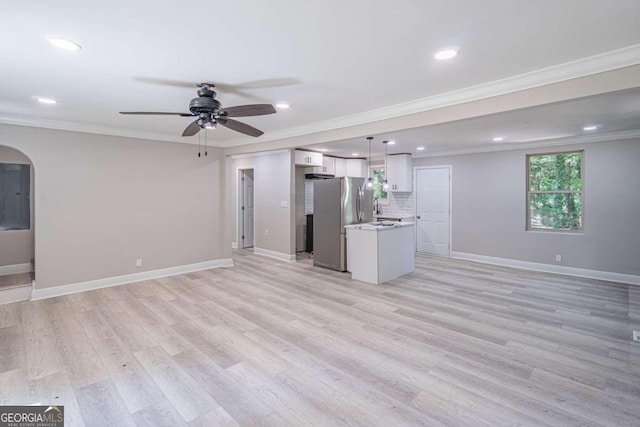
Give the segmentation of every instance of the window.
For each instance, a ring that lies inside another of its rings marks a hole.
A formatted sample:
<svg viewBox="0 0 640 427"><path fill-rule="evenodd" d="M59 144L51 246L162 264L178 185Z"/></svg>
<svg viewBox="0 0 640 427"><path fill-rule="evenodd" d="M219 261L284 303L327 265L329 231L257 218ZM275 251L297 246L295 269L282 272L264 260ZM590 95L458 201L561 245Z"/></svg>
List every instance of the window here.
<svg viewBox="0 0 640 427"><path fill-rule="evenodd" d="M388 199L388 193L382 189L382 185L385 178L385 168L381 167L372 166L370 169L370 176L372 177L374 184L374 199L378 199L383 205Z"/></svg>
<svg viewBox="0 0 640 427"><path fill-rule="evenodd" d="M30 228L30 170L29 165L23 164L18 164L0 163L0 230L18 230Z"/></svg>
<svg viewBox="0 0 640 427"><path fill-rule="evenodd" d="M583 151L572 152L532 155L527 155L527 202L528 206L527 219L527 230L583 231Z"/></svg>

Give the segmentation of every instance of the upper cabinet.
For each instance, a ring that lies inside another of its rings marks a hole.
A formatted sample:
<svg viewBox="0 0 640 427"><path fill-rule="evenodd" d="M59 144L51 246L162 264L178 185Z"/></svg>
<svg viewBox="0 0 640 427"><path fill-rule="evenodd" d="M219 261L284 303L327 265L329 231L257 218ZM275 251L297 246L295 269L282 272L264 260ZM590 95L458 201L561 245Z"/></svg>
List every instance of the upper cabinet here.
<svg viewBox="0 0 640 427"><path fill-rule="evenodd" d="M364 178L368 176L367 169L367 161L363 159L345 159L346 163L346 177L359 177Z"/></svg>
<svg viewBox="0 0 640 427"><path fill-rule="evenodd" d="M410 154L398 154L396 155L389 155L387 159L387 178L389 185L389 190L393 192L413 192L412 179L412 159Z"/></svg>
<svg viewBox="0 0 640 427"><path fill-rule="evenodd" d="M318 152L307 151L299 150L295 150L295 166L318 166L323 167L323 154Z"/></svg>
<svg viewBox="0 0 640 427"><path fill-rule="evenodd" d="M334 176L336 167L336 158L327 156L323 156L322 162L322 166L313 167L305 169L305 174L318 174Z"/></svg>

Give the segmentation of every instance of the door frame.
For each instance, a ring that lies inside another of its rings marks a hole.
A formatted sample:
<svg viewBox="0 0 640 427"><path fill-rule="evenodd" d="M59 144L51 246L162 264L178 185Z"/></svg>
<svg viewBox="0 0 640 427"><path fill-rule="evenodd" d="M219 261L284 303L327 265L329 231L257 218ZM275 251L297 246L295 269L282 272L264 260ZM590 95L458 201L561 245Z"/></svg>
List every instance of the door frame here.
<svg viewBox="0 0 640 427"><path fill-rule="evenodd" d="M253 192L254 210L253 222L254 230L254 244L251 248L255 247L256 234L255 233L256 210L255 201L255 190L256 170L255 166L252 165L247 167L239 167L236 172L236 202L235 207L236 215L236 249L245 249L242 237L242 233L244 229L244 216L241 209L243 201L243 190L242 177L244 172L248 170L253 170L254 194Z"/></svg>
<svg viewBox="0 0 640 427"><path fill-rule="evenodd" d="M449 253L448 257L452 258L453 246L452 228L453 222L452 223L453 202L453 181L452 164L447 165L421 166L413 166L413 176L414 188L413 195L415 230L415 247L416 253L422 253L417 250L418 233L417 202L418 193L417 182L417 174L418 170L431 169L436 169L445 168L449 169ZM436 256L436 254L431 254Z"/></svg>

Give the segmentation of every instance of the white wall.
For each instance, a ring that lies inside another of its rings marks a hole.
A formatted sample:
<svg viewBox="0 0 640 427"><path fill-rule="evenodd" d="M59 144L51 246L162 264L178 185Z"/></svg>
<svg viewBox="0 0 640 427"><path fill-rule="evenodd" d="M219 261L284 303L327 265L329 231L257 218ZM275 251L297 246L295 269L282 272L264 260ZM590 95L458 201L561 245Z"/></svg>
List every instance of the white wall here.
<svg viewBox="0 0 640 427"><path fill-rule="evenodd" d="M441 157L414 159L413 165L452 165L453 199L453 251L502 258L640 276L640 139L588 144ZM526 153L556 152L585 149L584 204L584 234L526 231ZM562 254L562 264L555 264L555 254Z"/></svg>
<svg viewBox="0 0 640 427"><path fill-rule="evenodd" d="M295 256L295 170L292 150L281 150L277 151L258 153L231 159L228 177L231 211L229 225L232 231L231 241L237 244L238 240L238 194L239 176L238 171L242 169L254 169L254 215L255 219L254 240L254 248L270 251L287 256ZM286 202L286 207L281 207L281 202Z"/></svg>
<svg viewBox="0 0 640 427"><path fill-rule="evenodd" d="M0 230L0 266L17 265L31 263L34 258L34 230L35 226L34 222L34 169L28 157L16 149L5 146L0 146L0 163L30 164L30 184L31 188L30 192L31 214L31 220L30 229L26 230Z"/></svg>
<svg viewBox="0 0 640 427"><path fill-rule="evenodd" d="M31 159L35 170L35 225L36 288L45 288L224 258L223 232L224 216L221 197L224 180L224 166L222 162L222 150L210 148L208 157L198 158L193 145L152 141L7 125L0 125L0 145L15 147ZM135 268L136 258L143 258L144 268Z"/></svg>

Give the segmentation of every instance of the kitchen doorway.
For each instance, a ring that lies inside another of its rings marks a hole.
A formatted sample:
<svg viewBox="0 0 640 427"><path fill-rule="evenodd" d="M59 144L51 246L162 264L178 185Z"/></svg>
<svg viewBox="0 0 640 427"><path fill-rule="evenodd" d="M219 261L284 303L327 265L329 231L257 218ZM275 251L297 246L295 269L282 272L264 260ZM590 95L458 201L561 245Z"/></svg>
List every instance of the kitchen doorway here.
<svg viewBox="0 0 640 427"><path fill-rule="evenodd" d="M239 232L238 247L242 249L254 247L254 205L254 169L243 169L239 171L240 186L238 186L239 190L238 200L239 202L239 225L238 230Z"/></svg>
<svg viewBox="0 0 640 427"><path fill-rule="evenodd" d="M451 221L451 193L452 189L451 182L452 170L451 166L435 166L433 167L421 167L415 168L415 206L416 228L416 252L451 257L451 238L452 234Z"/></svg>

